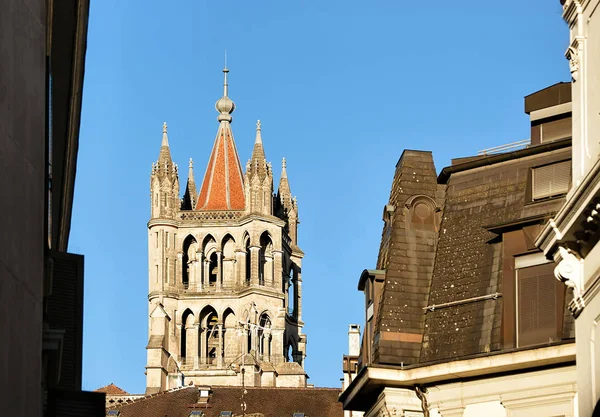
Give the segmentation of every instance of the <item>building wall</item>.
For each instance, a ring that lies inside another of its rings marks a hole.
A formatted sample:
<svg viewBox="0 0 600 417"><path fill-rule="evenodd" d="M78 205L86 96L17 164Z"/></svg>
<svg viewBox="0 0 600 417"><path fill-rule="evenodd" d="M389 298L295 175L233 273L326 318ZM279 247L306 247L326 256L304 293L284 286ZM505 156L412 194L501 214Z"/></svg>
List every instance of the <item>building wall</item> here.
<svg viewBox="0 0 600 417"><path fill-rule="evenodd" d="M600 143L597 138L600 127L600 44L600 0L566 0L564 5L563 19L569 24L571 44L566 53L570 66L573 79L572 87L573 107L573 186L569 196L576 194L580 185L600 159ZM600 320L600 298L595 290L590 294L584 295L587 299L585 307L576 320L577 354L577 368L579 416L591 415L600 397L600 344L597 324ZM600 278L600 248L597 243L594 248L582 261L582 289L584 293L597 286Z"/></svg>
<svg viewBox="0 0 600 417"><path fill-rule="evenodd" d="M558 368L526 371L511 375L492 375L480 378L466 379L460 382L446 383L433 383L427 386L425 393L426 403L431 417L472 417L476 416L497 417L524 417L528 416L545 417L554 417L558 416L571 417L577 416L576 365L571 365ZM364 415L365 417L394 416L423 416L423 404L413 389L385 387L376 402ZM531 358L533 360L536 355L533 351ZM502 360L500 355L494 360Z"/></svg>
<svg viewBox="0 0 600 417"><path fill-rule="evenodd" d="M559 368L524 372L514 375L500 376L448 384L439 384L428 388L427 396L429 407L433 409L443 417L468 417L478 415L484 415L488 417L519 417L523 416L550 417L559 416L572 417L577 415L576 404L576 367L573 365Z"/></svg>
<svg viewBox="0 0 600 417"><path fill-rule="evenodd" d="M600 20L598 16L598 0L567 0L564 5L564 17L570 27L570 35L571 43L566 55L569 60L573 81L572 87L573 113L573 193L582 181L600 156L600 143L596 138L595 132L600 128L600 114L597 109L600 102L600 77L597 72L600 65L600 50L598 45L600 37Z"/></svg>
<svg viewBox="0 0 600 417"><path fill-rule="evenodd" d="M0 62L0 187L2 194L0 201L0 227L2 231L0 242L0 327L5 343L0 343L0 408L5 416L36 416L42 413L41 382L43 271L44 215L45 125L45 92L46 2L41 0L15 0L3 3L0 24L3 34L0 38L0 48L3 57Z"/></svg>

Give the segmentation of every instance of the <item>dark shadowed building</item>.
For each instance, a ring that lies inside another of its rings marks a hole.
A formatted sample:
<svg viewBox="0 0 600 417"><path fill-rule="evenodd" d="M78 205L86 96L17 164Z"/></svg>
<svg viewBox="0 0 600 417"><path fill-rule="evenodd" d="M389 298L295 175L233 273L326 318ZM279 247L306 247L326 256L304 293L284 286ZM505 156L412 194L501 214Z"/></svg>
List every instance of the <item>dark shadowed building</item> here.
<svg viewBox="0 0 600 417"><path fill-rule="evenodd" d="M4 339L0 346L0 414L13 417L57 416L104 416L104 394L81 392L83 301L83 256L67 253L70 229L78 146L89 5L88 0L14 0L4 3L0 15L2 59L0 63L0 178L0 225L2 232L0 243L0 328Z"/></svg>
<svg viewBox="0 0 600 417"><path fill-rule="evenodd" d="M531 140L483 151L473 157L455 159L437 175L431 152L404 150L396 167L389 200L383 210L384 225L376 269L363 271L357 287L365 293L365 326L359 355L344 357L346 383L340 399L346 410L364 411L366 416L391 415L467 416L471 415L504 416L531 415L540 416L573 415L575 391L575 347L573 318L566 307L574 295L554 277L555 265L533 244L541 229L563 204L571 179L570 83L560 83L525 97L525 109L531 119Z"/></svg>

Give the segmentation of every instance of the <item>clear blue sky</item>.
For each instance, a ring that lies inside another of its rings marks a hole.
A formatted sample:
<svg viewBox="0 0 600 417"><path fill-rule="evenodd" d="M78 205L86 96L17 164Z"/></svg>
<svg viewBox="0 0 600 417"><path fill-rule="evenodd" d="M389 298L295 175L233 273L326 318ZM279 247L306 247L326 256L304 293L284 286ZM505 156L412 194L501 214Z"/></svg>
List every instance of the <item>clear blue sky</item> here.
<svg viewBox="0 0 600 417"><path fill-rule="evenodd" d="M149 218L149 176L152 162L158 158L163 120L168 122L172 156L185 174L189 157L196 161L196 178L200 182L218 126L214 104L222 93L223 54L227 50L230 73L230 97L236 102L233 129L242 164L250 157L256 120L261 118L267 159L272 161L278 179L283 155L287 158L291 190L298 198L300 219L299 242L306 255L303 267L305 331L308 335L307 371L314 385L336 387L340 385L342 355L347 352L347 324L364 322L363 298L356 288L361 270L375 267L382 227L381 213L387 201L395 165L403 149L433 150L438 171L449 163L450 158L475 154L478 150L528 138L528 118L523 112L523 96L568 78L568 64L563 55L568 43L568 28L562 21L559 0L449 1L445 0L415 1L200 1L98 0L91 3L80 144L70 251L85 254L84 389L92 390L112 382L132 393L144 392L147 333L147 222Z"/></svg>

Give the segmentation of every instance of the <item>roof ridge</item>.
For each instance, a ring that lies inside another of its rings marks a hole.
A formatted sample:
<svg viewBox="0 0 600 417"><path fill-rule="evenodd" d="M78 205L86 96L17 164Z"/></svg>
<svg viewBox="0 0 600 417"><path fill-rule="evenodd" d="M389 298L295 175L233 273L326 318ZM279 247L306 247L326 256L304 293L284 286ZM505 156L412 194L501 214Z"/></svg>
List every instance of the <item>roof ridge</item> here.
<svg viewBox="0 0 600 417"><path fill-rule="evenodd" d="M341 388L331 387L280 387L274 386L266 387L268 386L262 387L250 387L246 386L245 389L250 390L252 389L257 390L261 389L268 390L308 390L312 391L319 390L332 390L341 391ZM222 388L229 389L241 389L241 386L236 386L214 385L210 385L211 390L214 388L224 389Z"/></svg>
<svg viewBox="0 0 600 417"><path fill-rule="evenodd" d="M139 402L148 399L160 396L166 394L191 388L197 389L196 386L180 386L182 387L177 387L162 391L153 394L143 395L142 397L136 398L129 402L125 403L108 406L107 408L114 408L121 407ZM138 394L128 394L131 395L140 395Z"/></svg>

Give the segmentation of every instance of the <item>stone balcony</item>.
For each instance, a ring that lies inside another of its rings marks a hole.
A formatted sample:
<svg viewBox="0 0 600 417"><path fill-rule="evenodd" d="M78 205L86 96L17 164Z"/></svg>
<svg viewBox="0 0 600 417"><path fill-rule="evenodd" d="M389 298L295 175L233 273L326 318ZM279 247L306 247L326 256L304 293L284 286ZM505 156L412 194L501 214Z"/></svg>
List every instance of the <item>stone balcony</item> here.
<svg viewBox="0 0 600 417"><path fill-rule="evenodd" d="M188 358L184 357L179 359L179 369L183 371L198 370L198 371L207 370L234 370L235 366L242 365L244 361L242 357L247 357L250 355L239 355L235 356L224 356L221 363L217 357L209 357L205 358L199 357L194 357ZM274 355L270 356L266 355L255 354L250 358L246 359L246 364L251 364L248 362L267 362L273 365L285 362L283 355Z"/></svg>
<svg viewBox="0 0 600 417"><path fill-rule="evenodd" d="M233 284L224 284L220 285L213 283L208 284L194 283L187 283L165 284L164 287L164 291L176 292L186 294L228 294L226 293L235 294L251 289L260 289L283 292L275 282L257 281L259 282L253 283L248 282Z"/></svg>

